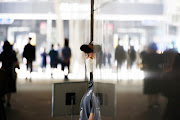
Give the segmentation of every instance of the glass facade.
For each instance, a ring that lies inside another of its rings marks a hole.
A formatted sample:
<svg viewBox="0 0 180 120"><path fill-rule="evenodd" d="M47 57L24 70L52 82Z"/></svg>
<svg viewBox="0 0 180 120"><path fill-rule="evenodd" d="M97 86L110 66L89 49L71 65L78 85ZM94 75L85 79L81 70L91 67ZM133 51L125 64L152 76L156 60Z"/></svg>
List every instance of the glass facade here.
<svg viewBox="0 0 180 120"><path fill-rule="evenodd" d="M167 103L167 99L162 95L164 91L161 91L165 82L163 82L163 74L165 74L166 65L168 64L167 59L171 61L169 57L166 53L167 51L172 50L178 53L178 44L175 44L179 41L178 38L178 27L170 24L164 19L159 19L153 20L146 16L146 10L142 7L144 13L139 13L131 6L123 10L128 10L134 9L137 13L134 14L137 15L141 14L144 18L140 20L138 17L133 18L134 16L128 15L122 16L112 12L107 14L104 8L109 8L113 9L115 1L108 0L110 1L95 1L95 13L94 36L94 44L102 46L100 52L95 52L96 60L94 75L95 87L95 92L100 101L101 107L101 116L103 120L107 120L112 119L117 120L124 119L128 120L135 119L140 119L144 120L151 119L162 119L166 111L165 107ZM140 3L155 3L162 4L162 1L140 1L127 1L125 2ZM112 19L114 15L119 19ZM108 15L103 18L104 15ZM110 86L114 84L114 87ZM124 17L128 16L128 18Z"/></svg>

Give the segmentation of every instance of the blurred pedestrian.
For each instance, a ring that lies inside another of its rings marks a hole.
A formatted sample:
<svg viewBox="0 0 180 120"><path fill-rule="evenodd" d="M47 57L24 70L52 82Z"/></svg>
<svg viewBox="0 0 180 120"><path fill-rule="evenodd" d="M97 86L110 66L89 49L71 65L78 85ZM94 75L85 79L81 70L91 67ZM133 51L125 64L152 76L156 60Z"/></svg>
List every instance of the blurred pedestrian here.
<svg viewBox="0 0 180 120"><path fill-rule="evenodd" d="M161 77L162 70L163 58L161 54L157 54L156 51L157 51L157 47L155 43L153 43L148 46L148 51L144 53L143 54L142 58L143 69L145 73L144 84L144 94L148 95L148 106L151 110L151 108L160 107L159 100L159 94L161 89L160 82L162 78Z"/></svg>
<svg viewBox="0 0 180 120"><path fill-rule="evenodd" d="M180 71L180 54L175 54L177 55L173 58L170 59L174 59L175 58L174 62L173 62L171 71L165 72L163 76L162 82L163 82L162 88L162 92L161 90L163 96L165 96L168 100L168 101L165 112L163 120L180 120L180 73L179 75Z"/></svg>
<svg viewBox="0 0 180 120"><path fill-rule="evenodd" d="M107 59L109 67L111 68L112 64L111 65L111 60L112 56L110 52L108 52L107 55Z"/></svg>
<svg viewBox="0 0 180 120"><path fill-rule="evenodd" d="M9 91L7 91L8 87L8 81L7 80L8 76L6 71L2 68L0 70L0 120L6 120L6 114L4 106L5 99L4 98L5 94Z"/></svg>
<svg viewBox="0 0 180 120"><path fill-rule="evenodd" d="M19 68L18 62L17 60L15 51L12 50L12 47L8 41L5 41L3 47L3 51L0 55L0 61L2 61L2 65L1 69L3 69L7 74L7 79L6 77L7 82L7 86L6 91L7 89L6 98L7 96L6 103L9 108L11 106L10 102L11 98L11 93L15 93L16 91L16 83L17 75L15 71L15 68Z"/></svg>
<svg viewBox="0 0 180 120"><path fill-rule="evenodd" d="M134 64L136 60L136 52L134 48L134 46L130 46L130 49L128 50L129 60L130 58L129 65L130 69L132 69L132 67Z"/></svg>
<svg viewBox="0 0 180 120"><path fill-rule="evenodd" d="M44 72L43 68L44 69L46 69L47 60L46 59L47 55L46 50L47 49L43 48L43 52L41 54L41 67Z"/></svg>
<svg viewBox="0 0 180 120"><path fill-rule="evenodd" d="M54 44L52 44L51 47L51 49L49 53L50 59L50 65L52 70L54 69L57 68L58 58L58 53L55 49L54 51ZM53 71L52 71L51 76L53 79Z"/></svg>
<svg viewBox="0 0 180 120"><path fill-rule="evenodd" d="M57 59L58 55L57 51L54 50L54 44L52 44L51 47L51 49L49 53L50 59L50 64L51 68L57 68Z"/></svg>
<svg viewBox="0 0 180 120"><path fill-rule="evenodd" d="M96 67L100 66L98 67L101 69L103 62L103 53L102 48L99 53L96 54Z"/></svg>
<svg viewBox="0 0 180 120"><path fill-rule="evenodd" d="M68 74L70 70L70 65L71 53L71 49L69 47L69 40L67 39L65 39L65 44L63 48L62 49L62 70L64 71L65 66L67 66L68 70ZM68 75L67 73L64 77L65 80L68 80Z"/></svg>
<svg viewBox="0 0 180 120"><path fill-rule="evenodd" d="M25 59L26 57L27 63L26 62L27 70L27 72L29 67L30 69L30 74L33 70L33 61L35 61L35 46L31 45L31 41L32 39L33 38L29 37L29 43L24 47L23 56ZM27 81L27 77L26 75L26 79ZM30 80L31 82L31 77Z"/></svg>
<svg viewBox="0 0 180 120"><path fill-rule="evenodd" d="M124 46L121 46L120 44L116 47L115 52L115 59L117 62L117 69L120 68L121 69L123 63L125 62L126 58L126 53L123 47Z"/></svg>

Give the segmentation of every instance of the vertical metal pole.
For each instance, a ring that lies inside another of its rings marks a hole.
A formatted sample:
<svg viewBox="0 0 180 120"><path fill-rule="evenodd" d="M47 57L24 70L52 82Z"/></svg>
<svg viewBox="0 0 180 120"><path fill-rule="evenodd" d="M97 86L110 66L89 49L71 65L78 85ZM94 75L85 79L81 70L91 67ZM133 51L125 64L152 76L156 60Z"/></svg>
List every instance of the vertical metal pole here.
<svg viewBox="0 0 180 120"><path fill-rule="evenodd" d="M93 41L93 39L94 33L93 35L94 31L94 0L91 0L91 29L90 40Z"/></svg>
<svg viewBox="0 0 180 120"><path fill-rule="evenodd" d="M93 39L94 33L93 35L94 31L94 0L91 0L91 30L90 39L92 43ZM93 72L91 72L90 75L90 81L93 82Z"/></svg>

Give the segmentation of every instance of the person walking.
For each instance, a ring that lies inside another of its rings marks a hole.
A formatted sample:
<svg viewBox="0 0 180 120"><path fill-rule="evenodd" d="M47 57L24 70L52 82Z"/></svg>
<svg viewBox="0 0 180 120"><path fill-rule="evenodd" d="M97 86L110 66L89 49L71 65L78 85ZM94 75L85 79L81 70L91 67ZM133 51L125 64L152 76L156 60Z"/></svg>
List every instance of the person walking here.
<svg viewBox="0 0 180 120"><path fill-rule="evenodd" d="M11 107L10 101L11 99L11 93L15 93L16 91L16 83L17 75L15 71L15 68L19 68L18 62L17 60L15 51L12 50L12 47L8 41L5 41L3 47L3 51L0 55L0 61L2 61L2 65L1 69L7 74L6 81L7 79L6 83L7 82L6 94L5 96L7 97L5 101L6 101L6 105L9 107Z"/></svg>
<svg viewBox="0 0 180 120"><path fill-rule="evenodd" d="M66 65L68 69L68 73L69 73L70 69L70 65L71 53L71 49L69 47L69 40L67 39L65 39L65 44L63 48L62 49L62 71L63 69L63 72ZM64 79L67 80L68 80L68 74L64 76Z"/></svg>
<svg viewBox="0 0 180 120"><path fill-rule="evenodd" d="M165 112L164 113L163 120L180 120L180 76L179 71L180 73L180 54L173 55L174 53L171 54L175 57L168 58L171 59L172 59L173 63L172 63L168 72L164 72L162 82L161 92L163 96L165 96L168 100L168 101Z"/></svg>
<svg viewBox="0 0 180 120"><path fill-rule="evenodd" d="M158 108L160 107L159 100L159 94L161 90L160 85L161 76L162 72L163 56L160 54L156 53L157 49L157 47L155 43L151 43L148 47L148 51L146 53L142 54L142 59L143 69L145 73L144 84L144 94L148 96L148 108L150 109L154 108Z"/></svg>
<svg viewBox="0 0 180 120"><path fill-rule="evenodd" d="M58 58L58 52L54 50L54 44L52 44L51 47L51 49L49 53L50 59L50 65L52 70L51 74L51 78L53 78L53 69L57 68L57 66L58 60L57 62Z"/></svg>
<svg viewBox="0 0 180 120"><path fill-rule="evenodd" d="M136 60L136 52L134 48L134 46L130 46L130 49L128 50L129 60L130 58L129 66L131 70L132 68L132 67L134 64Z"/></svg>
<svg viewBox="0 0 180 120"><path fill-rule="evenodd" d="M29 37L29 43L24 47L23 56L25 59L26 57L27 63L26 62L27 72L29 67L30 69L30 74L33 70L33 61L35 61L35 46L31 45L31 43L30 43L32 39L33 38ZM27 77L26 75L26 79L27 81ZM31 78L30 76L30 80L31 82Z"/></svg>
<svg viewBox="0 0 180 120"><path fill-rule="evenodd" d="M47 55L46 50L47 49L43 48L43 52L41 54L41 67L43 72L44 70L45 68L46 70L47 58L46 60Z"/></svg>

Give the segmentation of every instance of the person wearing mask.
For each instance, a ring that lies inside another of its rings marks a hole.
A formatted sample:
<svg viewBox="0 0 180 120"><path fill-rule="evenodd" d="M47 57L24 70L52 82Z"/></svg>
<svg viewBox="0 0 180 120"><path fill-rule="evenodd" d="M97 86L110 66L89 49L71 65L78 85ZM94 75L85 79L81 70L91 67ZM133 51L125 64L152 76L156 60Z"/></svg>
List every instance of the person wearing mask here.
<svg viewBox="0 0 180 120"><path fill-rule="evenodd" d="M27 63L26 62L27 69L27 71L29 67L30 69L30 74L33 70L33 61L35 61L35 46L31 45L31 41L32 39L33 38L29 37L29 43L24 47L23 56L25 59L26 57ZM26 79L27 81L27 76ZM30 80L31 82L31 77Z"/></svg>
<svg viewBox="0 0 180 120"><path fill-rule="evenodd" d="M68 74L70 70L70 65L71 53L71 49L69 47L69 40L67 39L65 39L65 44L63 48L62 49L62 70L64 71L65 66L67 66L68 70ZM68 75L65 75L64 79L67 80L68 80Z"/></svg>
<svg viewBox="0 0 180 120"><path fill-rule="evenodd" d="M99 120L101 119L100 112L99 102L95 95L94 96L93 87L93 68L95 67L92 65L96 63L94 55L95 50L96 51L100 51L101 49L101 47L99 46L94 46L92 42L91 41L88 45L84 44L80 47L80 50L84 52L86 55L85 60L86 58L86 70L89 74L90 72L90 80L88 84L88 88L87 92L86 92L81 100L80 107L80 116L79 120Z"/></svg>

